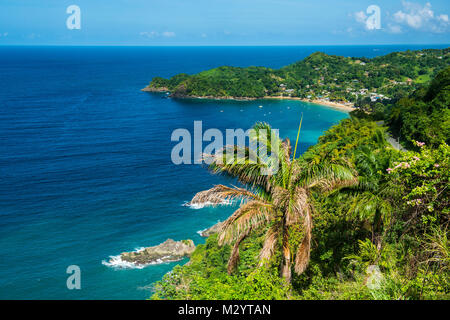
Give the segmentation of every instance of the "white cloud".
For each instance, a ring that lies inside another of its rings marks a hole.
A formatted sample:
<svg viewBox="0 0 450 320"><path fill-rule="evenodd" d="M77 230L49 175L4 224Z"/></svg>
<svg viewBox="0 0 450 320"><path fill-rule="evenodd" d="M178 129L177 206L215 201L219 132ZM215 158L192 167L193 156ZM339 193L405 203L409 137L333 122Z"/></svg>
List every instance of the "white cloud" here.
<svg viewBox="0 0 450 320"><path fill-rule="evenodd" d="M448 15L444 14L441 14L437 16L435 14L430 3L428 1L423 7L421 4L404 1L402 3L403 8L395 13L393 17L395 22L400 25L404 25L408 27L416 30L429 31L440 33L445 32L449 26L449 22ZM395 29L399 25L393 26Z"/></svg>
<svg viewBox="0 0 450 320"><path fill-rule="evenodd" d="M360 23L364 23L365 25L367 18L366 14L362 11L359 11L354 14L356 21Z"/></svg>
<svg viewBox="0 0 450 320"><path fill-rule="evenodd" d="M154 38L159 36L159 33L154 31L150 31L152 32L140 32L140 35L144 37L150 38Z"/></svg>
<svg viewBox="0 0 450 320"><path fill-rule="evenodd" d="M448 15L444 14L442 14L438 16L438 20L444 21L445 22L449 22L449 18Z"/></svg>
<svg viewBox="0 0 450 320"><path fill-rule="evenodd" d="M166 31L162 33L162 36L167 37L174 37L176 36L175 32L167 31Z"/></svg>
<svg viewBox="0 0 450 320"><path fill-rule="evenodd" d="M151 32L144 31L146 32L140 32L139 35L143 37L149 38L166 37L174 37L176 36L175 32L167 31L165 31L161 33L154 31L149 31Z"/></svg>

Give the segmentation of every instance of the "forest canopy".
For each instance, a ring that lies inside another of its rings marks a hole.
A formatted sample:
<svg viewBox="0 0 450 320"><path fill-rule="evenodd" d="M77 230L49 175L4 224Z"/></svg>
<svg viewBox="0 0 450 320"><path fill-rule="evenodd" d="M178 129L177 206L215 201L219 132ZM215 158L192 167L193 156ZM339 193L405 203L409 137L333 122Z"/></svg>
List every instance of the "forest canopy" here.
<svg viewBox="0 0 450 320"><path fill-rule="evenodd" d="M300 61L279 69L274 69L253 66L244 68L238 67L224 66L191 75L185 74L178 74L169 79L158 77L153 78L146 90L151 91L169 91L173 96L184 97L208 97L261 98L267 96L286 96L313 99L328 99L332 101L339 101L355 103L365 98L382 101L407 95L431 79L441 70L449 64L450 53L448 49L430 49L415 51L409 51L391 53L387 55L370 59L364 58L343 57L317 52Z"/></svg>
<svg viewBox="0 0 450 320"><path fill-rule="evenodd" d="M268 233L279 220L273 219L270 225L255 223L252 231L234 243L221 243L221 232L208 237L205 244L198 245L188 264L176 267L154 286L153 299L385 299L393 300L426 299L450 299L450 253L448 235L450 194L448 188L450 184L450 148L448 144L449 135L450 67L446 67L428 83L395 102L375 110L360 108L352 112L349 118L332 127L298 159L292 159L295 184L302 181L300 189L293 188L293 199L297 199L294 193L302 189L311 207L312 228L306 230L304 220L310 217L304 214L297 227L289 226L282 237L274 237L273 253L268 264L260 264L261 251L266 247ZM301 247L307 232L312 232L307 267L301 272L292 273L292 278L284 277L286 255L294 257L297 248ZM331 174L340 166L350 169L356 178L352 183L340 183ZM408 150L396 150L387 139L389 132L400 134ZM313 188L305 189L305 182L313 181L315 173L319 173L318 185L335 185L327 190ZM276 205L279 191L270 194L262 192L256 194L265 195L261 201ZM230 167L224 171L239 176L245 171ZM392 54L389 59L398 64L407 58ZM239 219L240 208L230 219ZM251 184L247 184L248 189L255 191ZM381 57L373 60L386 61ZM320 55L312 58L321 60ZM253 181L249 174L246 179Z"/></svg>

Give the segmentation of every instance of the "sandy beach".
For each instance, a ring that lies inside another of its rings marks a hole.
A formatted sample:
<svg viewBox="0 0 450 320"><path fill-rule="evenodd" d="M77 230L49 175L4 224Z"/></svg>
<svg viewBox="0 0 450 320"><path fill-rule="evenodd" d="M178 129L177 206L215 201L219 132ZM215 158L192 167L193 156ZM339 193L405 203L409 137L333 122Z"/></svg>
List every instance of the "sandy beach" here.
<svg viewBox="0 0 450 320"><path fill-rule="evenodd" d="M353 104L346 104L335 102L323 100L316 99L314 100L295 97L274 96L267 96L262 99L267 99L288 100L294 100L306 102L321 105L325 105L331 107L332 107L349 112L355 110Z"/></svg>

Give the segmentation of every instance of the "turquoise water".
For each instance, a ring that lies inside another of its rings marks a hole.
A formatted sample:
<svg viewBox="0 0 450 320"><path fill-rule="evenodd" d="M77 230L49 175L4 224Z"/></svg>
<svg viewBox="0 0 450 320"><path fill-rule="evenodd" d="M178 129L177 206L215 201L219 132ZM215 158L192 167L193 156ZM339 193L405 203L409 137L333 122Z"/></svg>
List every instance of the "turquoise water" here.
<svg viewBox="0 0 450 320"><path fill-rule="evenodd" d="M102 264L112 256L141 247L159 244L169 237L178 240L189 238L198 243L205 241L196 232L226 218L233 208L208 208L196 210L183 206L195 193L218 183L231 183L227 178L210 175L204 167L197 165L174 165L170 158L171 149L177 143L169 141L172 131L177 128L193 129L194 120L203 120L203 129L248 128L257 121L267 121L275 128L279 128L281 136L295 137L300 115L305 113L299 151L304 152L328 128L347 116L346 112L295 101L254 101L248 102L162 99L160 95L140 92L153 76L168 76L181 72L191 73L224 64L237 66L262 65L276 68L298 60L319 49L332 54L373 56L405 48L385 47L359 47L175 48L73 47L0 47L0 218L0 299L145 299L151 295L151 285L178 263L154 265L141 269L119 269ZM77 264L81 269L81 290L67 290L66 285L66 267Z"/></svg>

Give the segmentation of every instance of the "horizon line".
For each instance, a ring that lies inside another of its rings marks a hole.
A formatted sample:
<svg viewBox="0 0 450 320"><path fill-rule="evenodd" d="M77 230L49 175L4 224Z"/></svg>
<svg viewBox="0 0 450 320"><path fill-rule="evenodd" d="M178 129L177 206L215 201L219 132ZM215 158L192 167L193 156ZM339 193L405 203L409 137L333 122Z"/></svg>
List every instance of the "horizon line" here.
<svg viewBox="0 0 450 320"><path fill-rule="evenodd" d="M396 44L388 43L381 43L377 44L270 44L254 44L250 45L242 44L222 44L214 45L216 44L206 45L182 45L184 44L176 45L169 45L165 44L157 45L149 45L127 44L0 44L0 47L9 47L13 46L30 47L95 47L295 47L318 46L326 46L330 47L332 46L336 47L343 46L431 46L435 45L442 46L450 46L450 43L394 43Z"/></svg>

